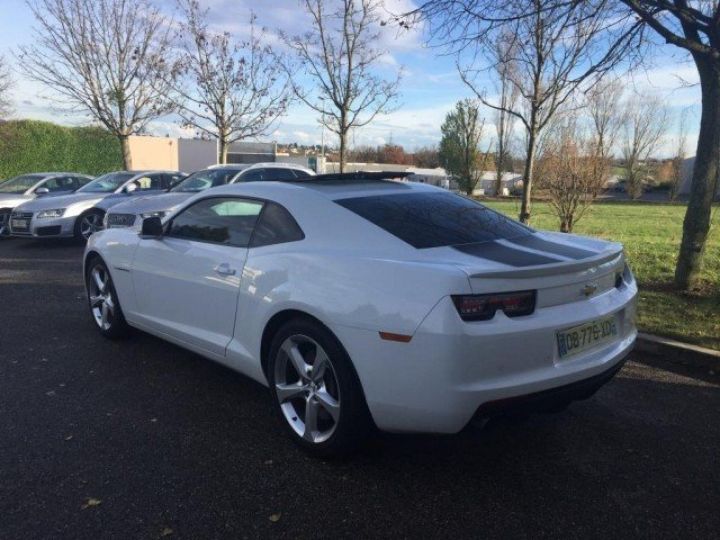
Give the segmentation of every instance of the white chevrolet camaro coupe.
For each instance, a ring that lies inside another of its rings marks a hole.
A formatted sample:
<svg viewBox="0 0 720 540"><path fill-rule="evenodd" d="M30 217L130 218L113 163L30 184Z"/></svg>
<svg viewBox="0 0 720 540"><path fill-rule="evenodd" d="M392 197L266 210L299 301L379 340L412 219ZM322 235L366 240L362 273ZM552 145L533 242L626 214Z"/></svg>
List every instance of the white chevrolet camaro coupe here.
<svg viewBox="0 0 720 540"><path fill-rule="evenodd" d="M391 432L456 433L472 420L514 412L559 410L574 400L589 397L619 370L635 342L636 284L619 244L567 234L537 232L464 197L423 184L385 180L387 175L361 173L345 175L323 175L293 182L262 182L230 185L201 192L165 218L145 218L141 233L129 228L109 229L91 236L85 253L84 268L90 313L102 335L115 339L134 326L226 365L270 387L281 421L295 441L314 455L330 455L353 449L373 426Z"/></svg>

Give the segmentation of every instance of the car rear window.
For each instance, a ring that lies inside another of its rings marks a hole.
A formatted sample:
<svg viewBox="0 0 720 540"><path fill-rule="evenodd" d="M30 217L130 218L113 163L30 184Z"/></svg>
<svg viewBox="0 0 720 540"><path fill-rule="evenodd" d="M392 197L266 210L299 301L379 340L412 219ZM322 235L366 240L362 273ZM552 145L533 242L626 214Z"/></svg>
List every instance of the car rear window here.
<svg viewBox="0 0 720 540"><path fill-rule="evenodd" d="M531 234L533 230L498 213L470 199L450 193L400 193L394 194L351 198L336 200L337 203L418 249L468 244L515 238Z"/></svg>

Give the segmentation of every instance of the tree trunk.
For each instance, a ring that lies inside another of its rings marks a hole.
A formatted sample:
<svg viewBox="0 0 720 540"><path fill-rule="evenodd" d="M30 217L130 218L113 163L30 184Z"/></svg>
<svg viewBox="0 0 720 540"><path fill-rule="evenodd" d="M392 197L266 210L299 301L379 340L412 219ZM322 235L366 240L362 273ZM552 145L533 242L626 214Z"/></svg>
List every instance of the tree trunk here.
<svg viewBox="0 0 720 540"><path fill-rule="evenodd" d="M129 141L129 135L120 135L119 138L121 146L122 153L123 165L124 170L132 170L132 158Z"/></svg>
<svg viewBox="0 0 720 540"><path fill-rule="evenodd" d="M528 135L527 153L523 179L523 189L521 210L519 218L522 223L529 224L531 215L531 194L534 171L534 167L536 144L536 134L532 129Z"/></svg>
<svg viewBox="0 0 720 540"><path fill-rule="evenodd" d="M218 141L218 146L219 146L218 150L219 154L218 156L218 160L220 164L227 164L228 150L229 146L225 137L221 136Z"/></svg>
<svg viewBox="0 0 720 540"><path fill-rule="evenodd" d="M495 183L494 188L494 196L498 197L502 195L502 179L504 167L504 146L500 137L498 143L499 146L497 154L496 173Z"/></svg>
<svg viewBox="0 0 720 540"><path fill-rule="evenodd" d="M339 150L340 154L339 159L339 172L343 173L345 169L346 140L347 136L347 132L341 132L339 135Z"/></svg>
<svg viewBox="0 0 720 540"><path fill-rule="evenodd" d="M702 96L702 109L699 135L690 191L690 197L683 225L683 235L678 259L675 271L675 286L682 290L692 289L697 283L701 269L704 250L710 226L713 199L718 187L718 162L720 158L720 62L697 57L695 59L700 77Z"/></svg>

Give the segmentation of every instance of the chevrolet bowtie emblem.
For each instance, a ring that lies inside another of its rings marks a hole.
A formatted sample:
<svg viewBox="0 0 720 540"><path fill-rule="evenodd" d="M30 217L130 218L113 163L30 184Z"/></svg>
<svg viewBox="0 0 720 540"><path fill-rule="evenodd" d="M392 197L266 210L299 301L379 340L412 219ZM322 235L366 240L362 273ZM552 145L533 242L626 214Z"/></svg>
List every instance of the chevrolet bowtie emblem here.
<svg viewBox="0 0 720 540"><path fill-rule="evenodd" d="M594 283L588 283L581 289L581 293L585 296L588 297L595 293L598 289L598 285Z"/></svg>

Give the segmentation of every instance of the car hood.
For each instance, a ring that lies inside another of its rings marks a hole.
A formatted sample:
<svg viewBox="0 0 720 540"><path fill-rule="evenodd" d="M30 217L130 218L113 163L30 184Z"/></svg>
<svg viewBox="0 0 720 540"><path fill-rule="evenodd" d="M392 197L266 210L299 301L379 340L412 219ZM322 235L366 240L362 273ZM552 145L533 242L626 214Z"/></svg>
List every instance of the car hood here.
<svg viewBox="0 0 720 540"><path fill-rule="evenodd" d="M129 201L118 204L112 207L112 214L140 214L156 212L163 212L167 213L173 210L196 193L179 193L166 193L154 196L147 196L139 197Z"/></svg>
<svg viewBox="0 0 720 540"><path fill-rule="evenodd" d="M68 195L51 197L40 197L24 203L21 210L25 211L36 212L42 210L60 208L67 208L73 204L83 202L98 201L110 195L105 193L76 193Z"/></svg>
<svg viewBox="0 0 720 540"><path fill-rule="evenodd" d="M33 199L34 195L11 194L0 194L0 208L13 208L28 201Z"/></svg>

